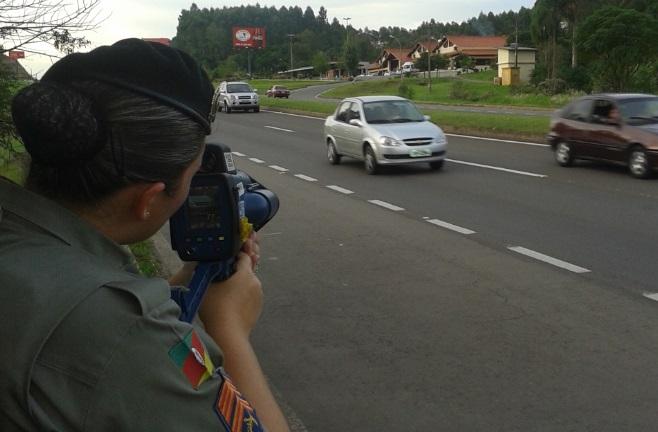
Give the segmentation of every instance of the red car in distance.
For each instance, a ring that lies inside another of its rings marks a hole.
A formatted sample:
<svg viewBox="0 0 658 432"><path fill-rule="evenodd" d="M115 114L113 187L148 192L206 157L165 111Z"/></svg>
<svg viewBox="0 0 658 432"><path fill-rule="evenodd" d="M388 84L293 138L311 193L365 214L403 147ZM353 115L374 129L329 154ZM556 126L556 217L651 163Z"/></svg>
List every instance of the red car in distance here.
<svg viewBox="0 0 658 432"><path fill-rule="evenodd" d="M284 86L278 85L274 85L274 86L266 91L266 95L269 97L282 98L288 98L290 94L290 90L289 90Z"/></svg>

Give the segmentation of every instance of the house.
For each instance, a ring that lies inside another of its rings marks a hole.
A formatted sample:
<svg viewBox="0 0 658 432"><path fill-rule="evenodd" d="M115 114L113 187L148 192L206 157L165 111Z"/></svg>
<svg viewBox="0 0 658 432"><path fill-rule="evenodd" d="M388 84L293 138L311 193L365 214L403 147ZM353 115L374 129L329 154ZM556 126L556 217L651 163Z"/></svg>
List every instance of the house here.
<svg viewBox="0 0 658 432"><path fill-rule="evenodd" d="M386 48L380 56L378 62L383 70L390 72L399 71L404 63L413 61L414 60L410 57L411 49L404 49Z"/></svg>
<svg viewBox="0 0 658 432"><path fill-rule="evenodd" d="M409 57L415 60L419 59L424 53L429 52L433 54L437 52L439 45L439 41L435 39L424 41L417 43L413 50L409 53Z"/></svg>
<svg viewBox="0 0 658 432"><path fill-rule="evenodd" d="M508 85L515 84L519 82L528 82L530 79L535 66L536 49L524 47L507 46L498 48L498 74L499 80L502 85Z"/></svg>
<svg viewBox="0 0 658 432"><path fill-rule="evenodd" d="M506 46L507 36L443 36L439 42L439 53L449 58L453 58L461 54L468 56L474 59L476 68L478 66L483 67L496 65L498 60L498 48Z"/></svg>

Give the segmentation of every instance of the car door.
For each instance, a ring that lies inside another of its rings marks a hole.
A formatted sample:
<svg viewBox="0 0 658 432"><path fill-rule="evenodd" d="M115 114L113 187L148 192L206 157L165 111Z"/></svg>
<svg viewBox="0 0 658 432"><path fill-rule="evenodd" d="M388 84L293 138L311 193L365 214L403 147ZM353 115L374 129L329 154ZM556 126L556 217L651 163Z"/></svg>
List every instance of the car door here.
<svg viewBox="0 0 658 432"><path fill-rule="evenodd" d="M625 151L628 141L624 138L623 123L611 124L609 120L610 113L615 107L618 111L619 108L613 101L605 99L596 99L594 102L594 108L592 118L593 128L591 134L591 145L593 158L601 159L620 162L624 162L626 158Z"/></svg>
<svg viewBox="0 0 658 432"><path fill-rule="evenodd" d="M585 156L591 152L591 147L589 134L592 127L591 121L591 115L593 103L592 98L583 98L574 102L564 114L562 120L558 126L558 131L560 138L572 145L573 156Z"/></svg>
<svg viewBox="0 0 658 432"><path fill-rule="evenodd" d="M349 147L347 144L347 135L348 133L347 122L349 118L349 110L351 103L350 101L345 101L341 103L336 111L333 121L331 125L330 132L333 136L338 153L343 154L350 154Z"/></svg>
<svg viewBox="0 0 658 432"><path fill-rule="evenodd" d="M363 130L363 119L360 108L358 103L352 102L350 105L348 112L348 118L346 126L346 144L349 153L358 156L362 156ZM349 123L352 120L357 120L361 121L361 126L353 125Z"/></svg>

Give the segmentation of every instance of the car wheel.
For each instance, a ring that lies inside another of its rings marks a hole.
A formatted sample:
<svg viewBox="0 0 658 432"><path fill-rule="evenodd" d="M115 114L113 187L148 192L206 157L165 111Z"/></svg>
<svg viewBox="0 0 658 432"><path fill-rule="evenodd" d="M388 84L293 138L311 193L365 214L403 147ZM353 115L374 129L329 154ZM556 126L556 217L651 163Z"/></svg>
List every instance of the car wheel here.
<svg viewBox="0 0 658 432"><path fill-rule="evenodd" d="M369 145L365 150L364 159L364 163L367 174L372 175L377 174L379 167L377 163L376 158L374 152Z"/></svg>
<svg viewBox="0 0 658 432"><path fill-rule="evenodd" d="M327 157L331 165L336 165L340 164L341 159L341 155L338 154L334 143L330 140L328 140L327 147Z"/></svg>
<svg viewBox="0 0 658 432"><path fill-rule="evenodd" d="M439 160L441 161L434 161L429 163L431 171L432 170L439 170L443 167L444 163L444 160Z"/></svg>
<svg viewBox="0 0 658 432"><path fill-rule="evenodd" d="M630 172L633 177L645 179L649 177L651 173L649 162L646 152L642 147L637 146L632 149L629 155L628 163Z"/></svg>
<svg viewBox="0 0 658 432"><path fill-rule="evenodd" d="M225 111L228 115L229 114L233 111L232 110L225 101L224 104Z"/></svg>
<svg viewBox="0 0 658 432"><path fill-rule="evenodd" d="M572 165L574 160L572 147L568 142L561 141L556 144L555 149L555 157L556 161L560 166L567 167Z"/></svg>

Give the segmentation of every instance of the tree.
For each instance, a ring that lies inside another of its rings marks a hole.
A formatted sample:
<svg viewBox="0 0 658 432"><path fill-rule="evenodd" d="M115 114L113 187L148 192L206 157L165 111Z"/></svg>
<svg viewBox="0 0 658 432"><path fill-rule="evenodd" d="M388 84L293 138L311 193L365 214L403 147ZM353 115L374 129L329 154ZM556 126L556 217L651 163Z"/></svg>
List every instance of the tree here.
<svg viewBox="0 0 658 432"><path fill-rule="evenodd" d="M359 63L359 59L355 47L351 44L345 44L343 55L343 62L347 75L353 75L357 68Z"/></svg>
<svg viewBox="0 0 658 432"><path fill-rule="evenodd" d="M77 33L94 29L100 20L97 11L100 0L78 0L72 3L55 0L0 0L0 38L3 42L0 53L18 49L29 52L44 54L35 50L38 43L48 43L63 52L70 53L76 48L88 45L89 41L83 36L76 36Z"/></svg>
<svg viewBox="0 0 658 432"><path fill-rule="evenodd" d="M439 54L435 54L430 56L429 62L430 70L434 70L444 68L447 66L448 61L443 55ZM414 68L418 70L423 72L428 71L428 52L423 52L419 58L414 61Z"/></svg>
<svg viewBox="0 0 658 432"><path fill-rule="evenodd" d="M329 68L329 60L327 56L324 52L320 51L315 54L312 59L312 65L315 72L322 76L328 72Z"/></svg>
<svg viewBox="0 0 658 432"><path fill-rule="evenodd" d="M658 47L655 42L658 38L658 20L650 15L630 9L625 9L613 6L607 6L596 11L583 21L577 37L577 44L583 55L584 60L588 61L595 71L594 76L602 90L623 91L628 89L633 77L643 65L655 62L658 57Z"/></svg>

